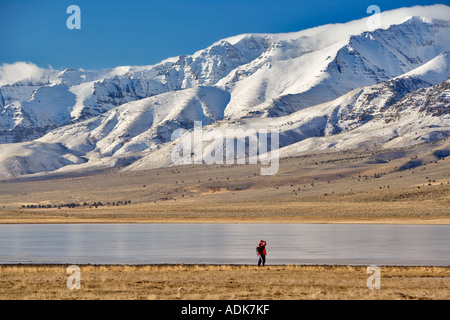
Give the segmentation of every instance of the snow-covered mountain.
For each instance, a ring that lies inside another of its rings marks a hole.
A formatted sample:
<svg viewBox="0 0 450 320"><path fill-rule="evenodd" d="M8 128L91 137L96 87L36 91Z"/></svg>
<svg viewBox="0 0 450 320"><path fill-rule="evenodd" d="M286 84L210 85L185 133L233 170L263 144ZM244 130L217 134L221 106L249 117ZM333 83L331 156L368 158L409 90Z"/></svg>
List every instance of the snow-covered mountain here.
<svg viewBox="0 0 450 320"><path fill-rule="evenodd" d="M379 29L370 30L366 18L344 24L327 25L288 34L246 34L224 39L192 55L175 57L150 66L127 66L98 71L41 69L28 63L29 76L0 78L0 176L4 177L43 172L85 170L128 164L126 171L171 165L172 132L180 128L192 130L196 121L201 121L206 129L248 128L276 130L280 132L281 156L293 155L321 150L360 147L375 144L387 147L403 146L449 136L450 74L450 7L441 5L406 8L381 13ZM205 141L205 150L213 149L216 142Z"/></svg>

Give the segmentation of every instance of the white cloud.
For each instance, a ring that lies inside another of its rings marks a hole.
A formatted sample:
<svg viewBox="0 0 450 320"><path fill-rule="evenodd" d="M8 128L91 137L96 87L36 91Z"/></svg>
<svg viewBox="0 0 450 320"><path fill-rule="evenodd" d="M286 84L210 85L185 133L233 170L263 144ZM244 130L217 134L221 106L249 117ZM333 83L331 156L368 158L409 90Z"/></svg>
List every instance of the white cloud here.
<svg viewBox="0 0 450 320"><path fill-rule="evenodd" d="M0 66L0 85L11 84L23 80L39 80L42 76L45 70L41 68L32 63L24 62L14 62L16 63L9 64L5 63Z"/></svg>

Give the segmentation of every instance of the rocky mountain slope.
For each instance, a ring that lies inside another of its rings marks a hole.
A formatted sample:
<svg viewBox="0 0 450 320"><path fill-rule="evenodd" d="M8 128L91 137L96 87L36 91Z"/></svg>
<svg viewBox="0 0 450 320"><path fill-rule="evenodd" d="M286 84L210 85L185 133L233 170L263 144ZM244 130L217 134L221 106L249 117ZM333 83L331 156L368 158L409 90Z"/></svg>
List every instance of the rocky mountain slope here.
<svg viewBox="0 0 450 320"><path fill-rule="evenodd" d="M32 76L11 83L0 81L0 177L59 171L89 170L121 165L129 166L124 170L134 170L171 165L172 132L177 129L193 130L195 121L202 121L205 130L239 128L266 129L277 130L280 135L280 155L285 156L327 150L373 146L396 147L446 138L449 134L449 96L450 8L442 5L400 9L382 13L380 28L369 31L366 18L344 24L328 25L288 34L246 34L222 40L189 56L171 58L151 66L129 66L97 71L36 69ZM204 141L206 153L226 141ZM242 138L248 137L244 129Z"/></svg>

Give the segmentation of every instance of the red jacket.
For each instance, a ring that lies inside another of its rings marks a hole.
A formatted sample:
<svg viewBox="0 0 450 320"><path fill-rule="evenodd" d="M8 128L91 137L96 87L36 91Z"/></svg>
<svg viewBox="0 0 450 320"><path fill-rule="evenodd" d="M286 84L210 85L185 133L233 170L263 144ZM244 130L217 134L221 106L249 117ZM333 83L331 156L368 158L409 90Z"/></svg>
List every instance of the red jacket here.
<svg viewBox="0 0 450 320"><path fill-rule="evenodd" d="M259 248L263 249L262 250L262 254L264 255L267 255L266 248L265 250L265 246L259 245ZM258 253L259 256L261 253L259 252Z"/></svg>

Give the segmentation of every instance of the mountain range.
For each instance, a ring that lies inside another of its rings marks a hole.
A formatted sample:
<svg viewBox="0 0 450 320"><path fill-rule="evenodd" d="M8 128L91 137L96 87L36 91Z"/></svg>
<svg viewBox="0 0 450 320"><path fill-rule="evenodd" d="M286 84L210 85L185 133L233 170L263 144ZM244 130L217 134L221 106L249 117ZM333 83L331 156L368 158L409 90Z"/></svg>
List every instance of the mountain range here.
<svg viewBox="0 0 450 320"><path fill-rule="evenodd" d="M191 55L174 57L151 66L122 66L111 69L92 71L68 69L64 70L43 69L29 63L20 62L8 68L25 68L28 72L20 79L11 76L0 78L0 177L94 170L119 166L126 170L140 170L171 165L172 133L178 129L193 130L195 121L202 121L205 130L216 129L221 130L242 128L278 130L280 137L280 156L284 157L317 152L372 147L399 148L448 138L450 126L450 7L442 5L424 7L403 8L381 13L378 27L372 31L366 18L342 24L332 24L286 34L244 34L221 40ZM205 150L212 150L219 141L204 141Z"/></svg>

